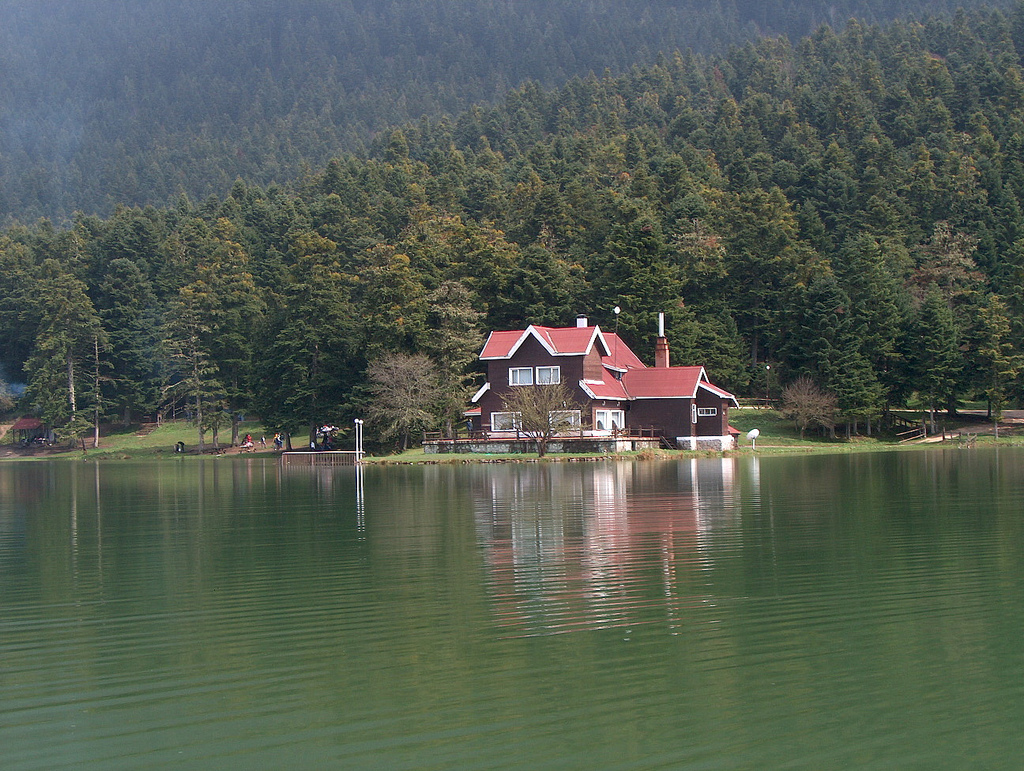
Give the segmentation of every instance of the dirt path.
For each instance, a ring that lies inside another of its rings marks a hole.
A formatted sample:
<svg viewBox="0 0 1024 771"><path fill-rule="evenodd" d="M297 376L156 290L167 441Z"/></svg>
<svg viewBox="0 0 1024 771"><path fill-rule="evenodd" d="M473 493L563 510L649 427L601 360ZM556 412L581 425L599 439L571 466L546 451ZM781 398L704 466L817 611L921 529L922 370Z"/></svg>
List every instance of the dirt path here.
<svg viewBox="0 0 1024 771"><path fill-rule="evenodd" d="M999 437L1020 434L1024 428L1024 410L1005 410L999 423ZM946 442L952 435L954 442L958 435L991 436L995 434L995 427L991 420L985 419L972 425L945 432ZM941 443L945 438L941 432L925 439L915 440L914 444L935 443ZM960 414L973 416L980 418L986 418L987 412L983 410L961 410Z"/></svg>

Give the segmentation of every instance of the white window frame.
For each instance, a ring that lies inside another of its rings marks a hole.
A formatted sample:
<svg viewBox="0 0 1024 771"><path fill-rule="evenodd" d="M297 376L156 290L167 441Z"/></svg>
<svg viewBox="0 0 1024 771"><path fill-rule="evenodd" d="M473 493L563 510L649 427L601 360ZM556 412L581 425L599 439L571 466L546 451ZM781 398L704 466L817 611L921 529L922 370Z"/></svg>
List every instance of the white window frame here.
<svg viewBox="0 0 1024 771"><path fill-rule="evenodd" d="M521 428L521 413L517 412L492 412L490 418L491 426L491 430L497 432L506 432L516 431ZM499 427L498 423L502 423Z"/></svg>
<svg viewBox="0 0 1024 771"><path fill-rule="evenodd" d="M713 417L718 415L718 409L715 407L697 407L697 417Z"/></svg>
<svg viewBox="0 0 1024 771"><path fill-rule="evenodd" d="M570 431L579 431L582 425L581 410L555 410L549 412L549 425L554 425L558 419L556 416L563 415L568 415L570 418Z"/></svg>
<svg viewBox="0 0 1024 771"><path fill-rule="evenodd" d="M624 411L620 409L597 409L595 412L595 429L601 431L610 431L624 428Z"/></svg>
<svg viewBox="0 0 1024 771"><path fill-rule="evenodd" d="M510 386L528 386L534 384L533 367L515 367L508 370L508 378Z"/></svg>
<svg viewBox="0 0 1024 771"><path fill-rule="evenodd" d="M548 384L558 384L561 382L560 371L560 366L536 366L536 372L535 383L539 385Z"/></svg>

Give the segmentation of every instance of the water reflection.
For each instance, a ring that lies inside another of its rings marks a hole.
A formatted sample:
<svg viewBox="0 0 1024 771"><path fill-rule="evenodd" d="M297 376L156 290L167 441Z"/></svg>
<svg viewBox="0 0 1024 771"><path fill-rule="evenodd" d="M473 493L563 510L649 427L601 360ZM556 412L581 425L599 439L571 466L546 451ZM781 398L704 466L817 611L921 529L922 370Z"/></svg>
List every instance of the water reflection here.
<svg viewBox="0 0 1024 771"><path fill-rule="evenodd" d="M735 504L736 458L721 458L659 463L596 463L582 470L571 466L511 467L488 473L476 494L476 517L480 541L485 545L493 599L500 623L518 634L552 634L587 628L628 627L660 623L676 628L689 605L710 602L700 574L711 568L713 559L709 547L712 530L733 526L739 509Z"/></svg>
<svg viewBox="0 0 1024 771"><path fill-rule="evenodd" d="M1011 768L1019 765L1024 673L1024 452L951 452L642 463L550 464L287 470L263 461L0 465L0 739L4 768L564 768Z"/></svg>

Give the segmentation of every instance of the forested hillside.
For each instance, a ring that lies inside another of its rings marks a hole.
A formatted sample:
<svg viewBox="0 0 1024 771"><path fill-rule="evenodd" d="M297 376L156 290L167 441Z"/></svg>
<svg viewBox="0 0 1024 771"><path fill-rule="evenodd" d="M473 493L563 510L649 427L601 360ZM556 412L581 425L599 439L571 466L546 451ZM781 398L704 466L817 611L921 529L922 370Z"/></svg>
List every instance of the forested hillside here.
<svg viewBox="0 0 1024 771"><path fill-rule="evenodd" d="M345 424L367 410L396 354L429 356L411 360L437 387L431 422L453 419L471 388L474 359L486 330L536 323L569 324L580 311L609 328L620 305L619 331L638 353L650 353L657 312L666 311L675 363L705 363L714 380L741 393L764 391L766 362L777 387L803 373L836 397L845 419L861 421L916 393L923 404L952 409L964 396L982 396L998 406L1021 395L1020 357L1024 331L1024 6L1008 14L991 10L930 22L823 29L797 42L761 39L717 57L673 55L618 77L578 77L556 91L525 85L492 108L473 108L455 119L424 120L379 137L371 158L340 157L308 177L297 191L237 182L228 196L163 208L121 209L109 218L82 216L66 232L44 224L8 229L0 242L0 349L10 379L29 384L27 400L58 426L71 420L68 382L75 386L76 416L141 414L173 401L189 404L211 424L238 410L256 410L273 426L295 430L316 420Z"/></svg>
<svg viewBox="0 0 1024 771"><path fill-rule="evenodd" d="M0 223L31 222L43 215L62 222L76 210L108 216L116 205L168 205L180 191L198 200L212 194L223 196L237 177L254 184L287 183L343 152L357 152L383 128L428 116L459 113L476 103L493 103L526 80L554 88L572 77L654 63L657 53L692 50L709 55L758 35L783 33L795 40L825 22L841 25L852 16L874 23L896 16L976 5L978 0L783 0L702 2L695 0L307 0L7 0L0 5Z"/></svg>

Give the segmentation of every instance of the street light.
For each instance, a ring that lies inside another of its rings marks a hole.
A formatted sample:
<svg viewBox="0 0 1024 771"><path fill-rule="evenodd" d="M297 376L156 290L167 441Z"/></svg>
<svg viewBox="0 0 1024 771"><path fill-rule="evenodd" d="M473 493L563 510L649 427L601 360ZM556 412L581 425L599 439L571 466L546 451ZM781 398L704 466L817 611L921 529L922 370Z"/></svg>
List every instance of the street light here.
<svg viewBox="0 0 1024 771"><path fill-rule="evenodd" d="M364 421L361 419L354 419L355 431L355 443L356 463L360 462L363 456L363 425Z"/></svg>
<svg viewBox="0 0 1024 771"><path fill-rule="evenodd" d="M768 364L765 365L766 379L766 408L770 406L770 381L769 379L771 366Z"/></svg>

